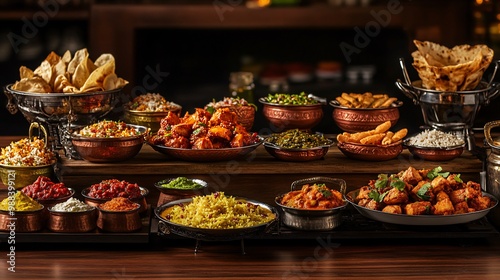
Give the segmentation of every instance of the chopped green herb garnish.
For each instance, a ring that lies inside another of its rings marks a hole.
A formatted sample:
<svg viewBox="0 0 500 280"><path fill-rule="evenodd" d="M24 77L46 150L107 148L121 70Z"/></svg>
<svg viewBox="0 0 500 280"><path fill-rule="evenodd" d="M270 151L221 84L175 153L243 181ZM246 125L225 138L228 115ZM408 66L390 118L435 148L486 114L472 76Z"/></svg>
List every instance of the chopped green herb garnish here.
<svg viewBox="0 0 500 280"><path fill-rule="evenodd" d="M416 192L417 196L423 200L429 200L430 198L430 196L426 194L431 188L431 184L429 183L424 183L421 188Z"/></svg>
<svg viewBox="0 0 500 280"><path fill-rule="evenodd" d="M388 178L386 174L380 174L379 173L378 178L375 183L375 187L378 189L384 188L386 187L388 182Z"/></svg>
<svg viewBox="0 0 500 280"><path fill-rule="evenodd" d="M432 180L433 179L439 176L441 176L445 178L449 176L449 172L440 172L442 171L442 167L440 166L437 167L428 172L427 177Z"/></svg>
<svg viewBox="0 0 500 280"><path fill-rule="evenodd" d="M396 177L393 177L391 180L390 186L399 190L399 191L403 191L404 190L406 186L405 182L400 179Z"/></svg>

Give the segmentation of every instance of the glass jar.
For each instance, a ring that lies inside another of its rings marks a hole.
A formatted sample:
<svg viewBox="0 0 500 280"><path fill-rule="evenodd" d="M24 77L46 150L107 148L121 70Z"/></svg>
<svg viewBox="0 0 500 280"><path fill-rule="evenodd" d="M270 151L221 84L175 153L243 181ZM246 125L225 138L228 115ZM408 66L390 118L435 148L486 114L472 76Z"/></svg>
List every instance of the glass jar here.
<svg viewBox="0 0 500 280"><path fill-rule="evenodd" d="M230 80L229 89L232 97L238 97L244 99L250 103L254 104L254 93L253 93L255 85L254 86L253 74L250 72L232 72L230 75Z"/></svg>

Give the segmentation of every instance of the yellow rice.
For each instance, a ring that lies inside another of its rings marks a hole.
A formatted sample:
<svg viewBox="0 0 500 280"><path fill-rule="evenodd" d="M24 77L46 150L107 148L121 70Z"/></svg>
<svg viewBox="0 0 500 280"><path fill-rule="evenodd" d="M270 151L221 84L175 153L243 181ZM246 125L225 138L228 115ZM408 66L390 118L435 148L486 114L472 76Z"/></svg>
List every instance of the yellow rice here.
<svg viewBox="0 0 500 280"><path fill-rule="evenodd" d="M192 202L186 204L173 206L166 209L161 213L162 217L174 223L191 227L209 229L234 229L251 227L267 223L275 219L275 214L268 209L258 205L250 203L244 200L240 200L230 196L225 196L223 192L219 192L204 196L194 196Z"/></svg>

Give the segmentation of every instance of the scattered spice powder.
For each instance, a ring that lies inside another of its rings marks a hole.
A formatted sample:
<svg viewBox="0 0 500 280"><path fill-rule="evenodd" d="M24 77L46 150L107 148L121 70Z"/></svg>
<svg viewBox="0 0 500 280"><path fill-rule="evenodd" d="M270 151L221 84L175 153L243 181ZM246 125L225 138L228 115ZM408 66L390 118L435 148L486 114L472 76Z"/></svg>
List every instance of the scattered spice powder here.
<svg viewBox="0 0 500 280"><path fill-rule="evenodd" d="M111 211L115 211L119 212L124 211L122 212L134 210L138 208L138 204L131 201L127 198L121 197L116 197L104 203L99 205L100 210Z"/></svg>

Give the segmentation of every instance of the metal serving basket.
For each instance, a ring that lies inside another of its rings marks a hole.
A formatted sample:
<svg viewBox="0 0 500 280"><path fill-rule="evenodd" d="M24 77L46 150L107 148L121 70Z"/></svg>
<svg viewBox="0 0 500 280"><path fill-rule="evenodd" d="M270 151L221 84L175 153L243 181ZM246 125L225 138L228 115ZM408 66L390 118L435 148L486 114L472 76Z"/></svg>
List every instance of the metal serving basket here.
<svg viewBox="0 0 500 280"><path fill-rule="evenodd" d="M500 61L496 61L496 63L492 77L488 82L482 80L474 90L450 92L426 89L422 87L422 80L412 81L410 79L403 59L401 57L400 62L406 84L400 80L396 80L396 85L408 98L412 99L415 105L420 105L425 125L437 130L455 132L461 136L463 136L469 150L473 150L475 146L472 129L474 124L475 118L481 107L489 104L491 100L497 97L500 91L500 84L493 83Z"/></svg>

